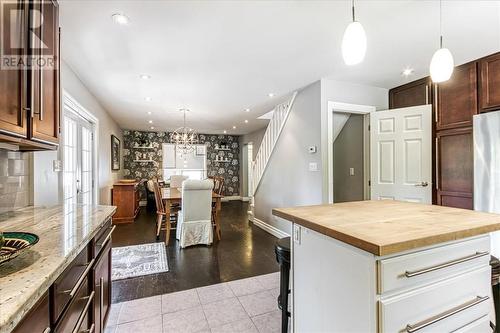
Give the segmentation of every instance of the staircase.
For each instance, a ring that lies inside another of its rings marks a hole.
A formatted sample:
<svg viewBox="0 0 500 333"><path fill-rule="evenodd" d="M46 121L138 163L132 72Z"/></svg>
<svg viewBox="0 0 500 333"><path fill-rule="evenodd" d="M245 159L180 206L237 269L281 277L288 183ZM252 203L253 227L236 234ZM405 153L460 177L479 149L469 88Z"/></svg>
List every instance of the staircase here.
<svg viewBox="0 0 500 333"><path fill-rule="evenodd" d="M261 180L273 151L288 117L296 96L298 92L294 92L289 100L276 106L273 111L273 115L268 125L257 153L255 159L252 163L252 195L250 199L250 209L249 214L251 220L253 217L253 206L254 208L253 196L256 192L259 186Z"/></svg>

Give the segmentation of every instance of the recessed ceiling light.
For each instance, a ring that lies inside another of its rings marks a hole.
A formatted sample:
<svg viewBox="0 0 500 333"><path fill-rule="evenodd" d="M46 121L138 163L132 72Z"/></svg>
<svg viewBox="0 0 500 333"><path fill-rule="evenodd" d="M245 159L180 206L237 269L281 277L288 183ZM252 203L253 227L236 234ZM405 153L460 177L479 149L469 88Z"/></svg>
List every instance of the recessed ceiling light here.
<svg viewBox="0 0 500 333"><path fill-rule="evenodd" d="M145 101L150 101L153 99L150 97L145 97L145 99L144 97Z"/></svg>
<svg viewBox="0 0 500 333"><path fill-rule="evenodd" d="M414 73L414 69L412 68L406 67L408 68L406 68L402 71L402 75L406 77L407 77L413 74Z"/></svg>
<svg viewBox="0 0 500 333"><path fill-rule="evenodd" d="M236 129L236 126L232 126L233 129Z"/></svg>
<svg viewBox="0 0 500 333"><path fill-rule="evenodd" d="M225 134L228 132L225 130L222 132Z"/></svg>
<svg viewBox="0 0 500 333"><path fill-rule="evenodd" d="M276 95L273 93L269 93L268 95L269 97L273 97Z"/></svg>
<svg viewBox="0 0 500 333"><path fill-rule="evenodd" d="M116 13L112 15L112 19L114 23L121 25L128 25L130 21L129 17L128 17L125 15L120 13Z"/></svg>
<svg viewBox="0 0 500 333"><path fill-rule="evenodd" d="M151 126L150 129L153 130L156 128L153 126Z"/></svg>
<svg viewBox="0 0 500 333"><path fill-rule="evenodd" d="M248 123L248 120L244 120L245 123Z"/></svg>
<svg viewBox="0 0 500 333"><path fill-rule="evenodd" d="M150 115L153 113L150 111L148 111L147 114Z"/></svg>
<svg viewBox="0 0 500 333"><path fill-rule="evenodd" d="M250 112L250 108L245 108L244 111L246 112Z"/></svg>
<svg viewBox="0 0 500 333"><path fill-rule="evenodd" d="M146 74L142 74L141 73L140 78L144 80L148 80L151 79L151 76Z"/></svg>
<svg viewBox="0 0 500 333"><path fill-rule="evenodd" d="M148 123L152 124L154 122L151 120L149 120Z"/></svg>

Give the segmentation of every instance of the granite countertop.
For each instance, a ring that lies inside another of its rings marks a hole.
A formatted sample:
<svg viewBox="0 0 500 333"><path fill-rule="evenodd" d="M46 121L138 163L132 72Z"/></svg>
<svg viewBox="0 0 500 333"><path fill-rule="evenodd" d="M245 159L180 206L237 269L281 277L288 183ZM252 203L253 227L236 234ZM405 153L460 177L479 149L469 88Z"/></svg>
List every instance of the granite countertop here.
<svg viewBox="0 0 500 333"><path fill-rule="evenodd" d="M500 215L447 207L396 201L383 200L381 201L365 201L341 203L325 205L273 209L273 215L280 217L379 256L387 255L436 244L466 238L500 230Z"/></svg>
<svg viewBox="0 0 500 333"><path fill-rule="evenodd" d="M112 206L72 205L58 205L49 207L28 207L8 213L0 214L0 230L5 232L12 231L30 232L39 236L40 240L30 249L16 258L0 266L0 333L10 332L20 321L23 317L48 289L56 279L94 236L109 218L114 214L116 207Z"/></svg>

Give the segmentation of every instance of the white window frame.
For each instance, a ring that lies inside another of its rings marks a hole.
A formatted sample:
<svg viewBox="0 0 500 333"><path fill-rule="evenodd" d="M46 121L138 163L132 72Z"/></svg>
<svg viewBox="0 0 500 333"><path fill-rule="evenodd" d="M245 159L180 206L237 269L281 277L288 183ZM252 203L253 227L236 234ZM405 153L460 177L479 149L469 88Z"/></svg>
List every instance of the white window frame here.
<svg viewBox="0 0 500 333"><path fill-rule="evenodd" d="M99 122L98 118L91 113L73 98L67 91L63 89L63 113L68 109L74 114L81 117L89 122L93 125L93 168L94 172L93 197L93 204L97 205L100 201L99 194L99 168L98 170L99 162L99 156L98 152L99 142ZM60 149L61 158L64 162L64 149ZM64 129L61 134L61 142L64 142ZM63 185L63 171L60 174L60 181ZM61 192L61 197L65 196ZM60 187L64 190L64 186Z"/></svg>

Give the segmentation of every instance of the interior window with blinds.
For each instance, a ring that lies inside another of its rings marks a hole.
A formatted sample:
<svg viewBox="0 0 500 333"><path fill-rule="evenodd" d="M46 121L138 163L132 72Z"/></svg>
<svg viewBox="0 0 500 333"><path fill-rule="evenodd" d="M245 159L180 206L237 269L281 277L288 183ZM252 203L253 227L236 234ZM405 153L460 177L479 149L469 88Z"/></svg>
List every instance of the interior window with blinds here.
<svg viewBox="0 0 500 333"><path fill-rule="evenodd" d="M163 162L163 177L165 180L169 179L171 175L183 175L187 176L191 179L201 180L207 178L206 147L205 145L196 145L196 146L193 152L186 154L176 148L176 144L162 144Z"/></svg>

